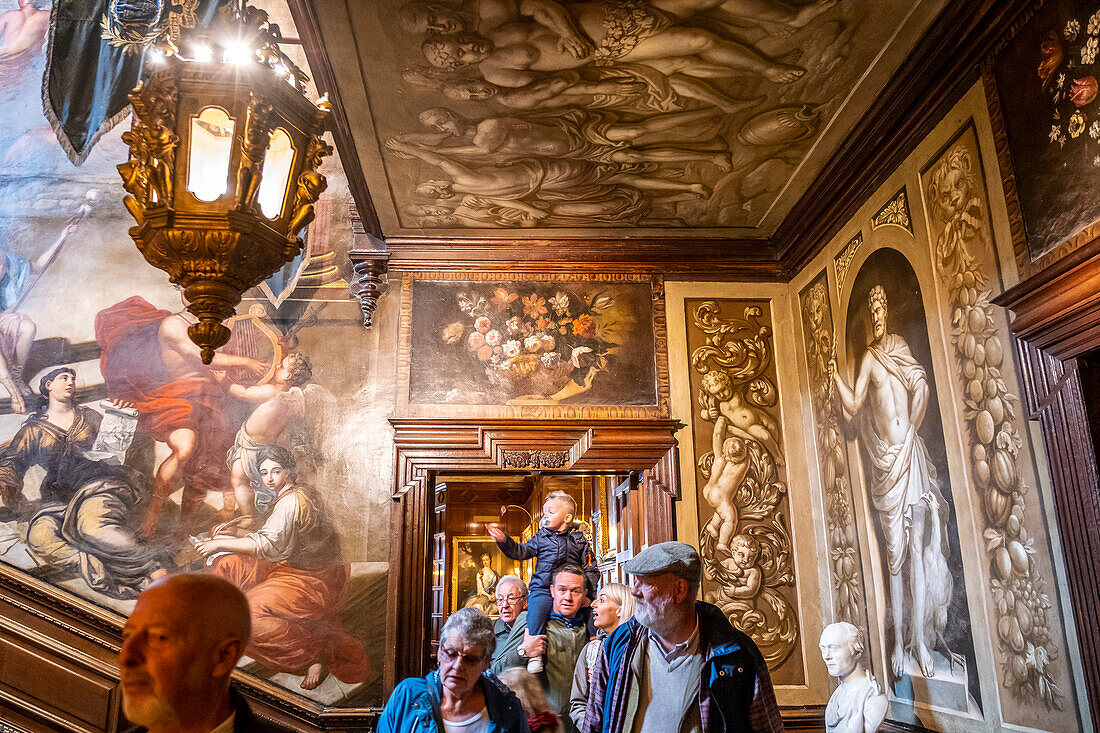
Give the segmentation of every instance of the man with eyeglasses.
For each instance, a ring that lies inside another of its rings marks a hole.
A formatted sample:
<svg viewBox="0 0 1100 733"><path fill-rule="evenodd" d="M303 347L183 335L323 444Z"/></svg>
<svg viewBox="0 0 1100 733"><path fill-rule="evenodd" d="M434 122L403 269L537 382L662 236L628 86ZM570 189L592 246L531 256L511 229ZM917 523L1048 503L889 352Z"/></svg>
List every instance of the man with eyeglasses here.
<svg viewBox="0 0 1100 733"><path fill-rule="evenodd" d="M495 675L507 668L526 666L526 661L517 654L523 640L527 613L526 609L528 590L523 580L514 575L505 575L497 583L495 596L499 617L494 626L497 643L497 647L492 659L491 670Z"/></svg>

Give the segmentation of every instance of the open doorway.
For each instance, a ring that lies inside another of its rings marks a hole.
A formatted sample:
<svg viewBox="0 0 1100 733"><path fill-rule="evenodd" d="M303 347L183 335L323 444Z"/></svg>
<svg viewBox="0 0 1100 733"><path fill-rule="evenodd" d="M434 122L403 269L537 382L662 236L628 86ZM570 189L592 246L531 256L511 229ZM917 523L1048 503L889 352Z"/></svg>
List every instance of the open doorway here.
<svg viewBox="0 0 1100 733"><path fill-rule="evenodd" d="M572 477L582 518L591 524L605 580L621 580L620 565L646 546L674 538L674 504L679 495L679 468L675 434L683 425L671 418L636 420L463 420L448 418L394 418L395 480L390 522L390 559L388 577L387 646L390 656L385 679L386 693L404 677L421 676L432 668L439 631L461 595L452 577L455 537L468 537L458 549L474 563L475 578L466 577L461 599L464 604L477 592L476 572L490 543L484 524L503 520L509 533L519 538L537 515L543 497L536 492L539 476ZM498 561L500 570L485 571L482 584L506 567Z"/></svg>
<svg viewBox="0 0 1100 733"><path fill-rule="evenodd" d="M544 499L551 490L563 490L575 500L578 512L574 520L593 548L601 575L601 583L624 581L621 564L642 548L646 495L629 489L639 481L634 474L511 474L502 472L481 474L440 474L435 478L435 508L431 524L432 574L429 656L435 656L440 630L449 615L460 608L474 606L494 619L498 615L494 595L496 583L503 575L514 574L529 583L534 561L515 561L506 557L488 535L487 526L494 523L519 543L527 541L538 531Z"/></svg>

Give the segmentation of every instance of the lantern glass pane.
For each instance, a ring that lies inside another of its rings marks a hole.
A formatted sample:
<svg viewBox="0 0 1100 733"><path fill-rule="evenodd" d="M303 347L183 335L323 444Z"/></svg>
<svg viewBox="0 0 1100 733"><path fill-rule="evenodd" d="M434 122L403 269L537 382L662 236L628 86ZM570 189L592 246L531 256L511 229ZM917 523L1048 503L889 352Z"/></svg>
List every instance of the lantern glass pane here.
<svg viewBox="0 0 1100 733"><path fill-rule="evenodd" d="M213 202L228 191L229 166L232 149L235 122L224 109L216 107L207 107L191 118L191 141L187 188L201 201Z"/></svg>
<svg viewBox="0 0 1100 733"><path fill-rule="evenodd" d="M284 129L278 128L271 133L270 144L265 158L257 200L263 215L269 219L274 219L280 216L292 168L294 149L289 136Z"/></svg>

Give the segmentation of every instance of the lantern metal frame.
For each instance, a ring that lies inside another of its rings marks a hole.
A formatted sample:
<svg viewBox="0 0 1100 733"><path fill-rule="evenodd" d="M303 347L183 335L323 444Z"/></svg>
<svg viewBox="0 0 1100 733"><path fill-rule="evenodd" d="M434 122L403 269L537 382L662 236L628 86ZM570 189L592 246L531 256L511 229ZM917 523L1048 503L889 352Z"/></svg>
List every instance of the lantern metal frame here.
<svg viewBox="0 0 1100 733"><path fill-rule="evenodd" d="M321 138L330 107L324 98L315 104L304 96L306 76L280 51L264 11L245 6L227 9L213 28L189 40L192 47L205 50L220 49L226 59L233 49L248 49L238 63L207 61L183 56L174 45L155 51L151 74L128 95L134 111L132 128L122 135L130 150L130 160L118 166L126 193L124 204L137 223L128 232L148 263L168 273L171 282L182 288L187 309L199 320L188 328L189 337L200 347L202 363L211 364L215 349L227 343L231 333L223 322L232 316L244 293L267 278L302 251L301 231L314 217L314 204L328 184L317 168L333 149ZM189 189L193 120L210 107L223 109L234 122L225 191L212 201L203 201ZM278 214L266 218L257 201L272 133L281 129L289 138L293 154Z"/></svg>

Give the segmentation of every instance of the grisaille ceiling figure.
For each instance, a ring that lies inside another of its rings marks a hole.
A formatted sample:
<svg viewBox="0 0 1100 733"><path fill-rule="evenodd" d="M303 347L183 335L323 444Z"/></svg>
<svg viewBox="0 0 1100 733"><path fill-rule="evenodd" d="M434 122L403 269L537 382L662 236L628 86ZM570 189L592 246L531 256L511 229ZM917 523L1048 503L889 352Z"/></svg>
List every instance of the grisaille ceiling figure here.
<svg viewBox="0 0 1100 733"><path fill-rule="evenodd" d="M365 166L381 225L388 235L540 237L614 234L614 230L677 236L769 236L873 99L943 2L887 2L871 3L822 0L802 4L746 0L623 0L615 2L480 0L388 0L344 6L322 0L317 9L323 37L340 22L355 32L370 27L372 44L339 49L334 58L336 81L346 98L354 87L364 90L371 116L354 122L356 146Z"/></svg>

